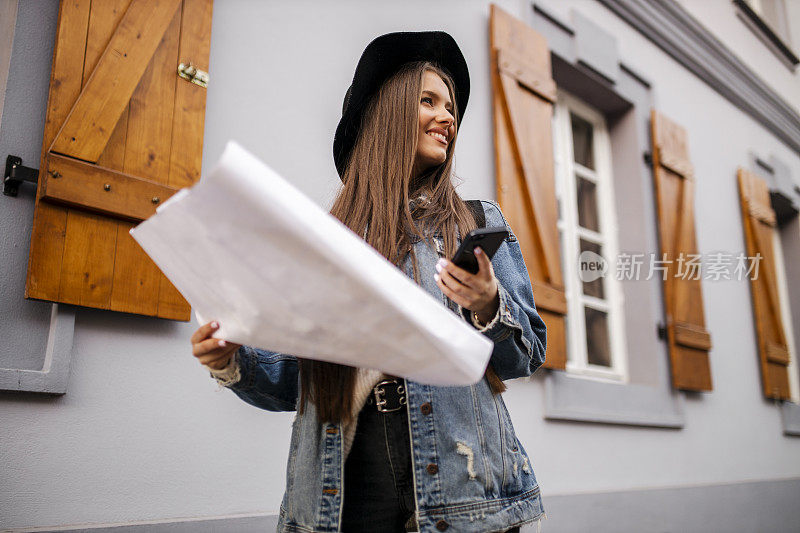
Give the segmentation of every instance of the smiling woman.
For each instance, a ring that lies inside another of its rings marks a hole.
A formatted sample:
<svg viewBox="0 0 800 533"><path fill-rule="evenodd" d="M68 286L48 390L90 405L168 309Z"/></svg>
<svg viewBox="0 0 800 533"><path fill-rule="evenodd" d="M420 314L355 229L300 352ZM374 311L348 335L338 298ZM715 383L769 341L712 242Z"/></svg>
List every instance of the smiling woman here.
<svg viewBox="0 0 800 533"><path fill-rule="evenodd" d="M452 169L457 133L469 95L468 67L454 39L444 32L392 33L377 38L365 49L344 102L343 112L334 140L334 160L343 184L330 212L430 294L494 342L494 350L484 379L470 387L440 387L425 385L373 370L311 360L243 346L218 344L211 336L220 324L211 323L201 327L192 338L195 357L210 368L212 376L249 403L266 410L298 410L293 427L286 488L280 511L278 531L362 531L366 532L427 531L518 531L521 524L538 521L543 514L539 488L528 456L515 434L500 393L506 389L501 380L530 375L545 361L546 328L535 307L529 276L517 241L495 202L480 202L481 212L474 211L455 192ZM488 225L506 228L510 235L491 258L474 248L480 271L473 275L449 262L462 238L477 227L476 215Z"/></svg>
<svg viewBox="0 0 800 533"><path fill-rule="evenodd" d="M413 170L415 176L420 174L437 165L441 165L447 159L447 148L455 133L455 120L453 114L453 105L449 97L450 92L442 77L433 70L425 70L422 82L422 96L420 100L418 145Z"/></svg>

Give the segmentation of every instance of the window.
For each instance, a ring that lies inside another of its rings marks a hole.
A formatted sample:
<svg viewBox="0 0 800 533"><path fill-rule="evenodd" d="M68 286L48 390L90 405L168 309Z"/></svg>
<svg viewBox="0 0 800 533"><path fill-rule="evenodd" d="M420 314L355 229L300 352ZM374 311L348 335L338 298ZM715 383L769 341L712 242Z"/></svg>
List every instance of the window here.
<svg viewBox="0 0 800 533"><path fill-rule="evenodd" d="M604 116L567 93L559 92L554 114L556 174L556 193L558 204L558 227L561 245L567 303L567 371L595 377L627 381L621 289L614 276L614 265L617 252L617 227L614 207L609 137Z"/></svg>
<svg viewBox="0 0 800 533"><path fill-rule="evenodd" d="M781 316L789 352L789 363L788 367L789 383L791 394L791 401L795 403L800 403L800 388L797 363L797 348L794 343L794 337L792 329L792 314L789 304L789 294L787 285L785 264L782 243L780 236L780 229L776 228L773 232L773 246L775 261L775 266L777 285L781 310Z"/></svg>
<svg viewBox="0 0 800 533"><path fill-rule="evenodd" d="M770 29L778 35L785 44L790 45L789 31L784 0L744 0L747 4Z"/></svg>
<svg viewBox="0 0 800 533"><path fill-rule="evenodd" d="M732 0L738 8L737 16L765 43L787 67L793 70L800 60L791 50L792 44L785 0Z"/></svg>

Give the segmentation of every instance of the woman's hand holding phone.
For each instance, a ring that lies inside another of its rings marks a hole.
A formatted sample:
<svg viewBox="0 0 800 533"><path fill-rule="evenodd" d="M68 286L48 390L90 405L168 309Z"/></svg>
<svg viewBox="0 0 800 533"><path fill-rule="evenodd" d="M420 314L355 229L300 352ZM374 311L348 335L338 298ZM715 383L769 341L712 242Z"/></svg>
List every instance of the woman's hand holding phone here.
<svg viewBox="0 0 800 533"><path fill-rule="evenodd" d="M477 273L473 274L457 266L451 261L441 258L436 266L437 272L434 277L442 293L462 307L476 312L480 321L487 324L495 315L499 306L499 291L497 281L494 275L492 263L480 247L475 247L474 252L479 268Z"/></svg>
<svg viewBox="0 0 800 533"><path fill-rule="evenodd" d="M210 337L219 327L218 322L213 321L199 327L194 333L191 338L192 348L192 353L198 360L202 364L216 370L220 370L228 365L233 355L241 345Z"/></svg>

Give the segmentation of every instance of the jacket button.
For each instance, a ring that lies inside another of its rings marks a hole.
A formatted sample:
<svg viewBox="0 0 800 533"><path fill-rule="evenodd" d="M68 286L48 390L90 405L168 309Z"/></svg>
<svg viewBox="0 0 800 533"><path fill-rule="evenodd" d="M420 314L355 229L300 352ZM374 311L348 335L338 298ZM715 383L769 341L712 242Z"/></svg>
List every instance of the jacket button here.
<svg viewBox="0 0 800 533"><path fill-rule="evenodd" d="M431 404L427 402L425 403L424 403L420 406L420 410L423 415L427 415L431 413L432 409Z"/></svg>
<svg viewBox="0 0 800 533"><path fill-rule="evenodd" d="M430 463L432 464L428 464L426 469L427 471L430 475L434 475L438 473L438 467L436 464Z"/></svg>
<svg viewBox="0 0 800 533"><path fill-rule="evenodd" d="M444 520L439 520L436 524L436 528L440 531L444 531L448 529L449 528L449 524Z"/></svg>

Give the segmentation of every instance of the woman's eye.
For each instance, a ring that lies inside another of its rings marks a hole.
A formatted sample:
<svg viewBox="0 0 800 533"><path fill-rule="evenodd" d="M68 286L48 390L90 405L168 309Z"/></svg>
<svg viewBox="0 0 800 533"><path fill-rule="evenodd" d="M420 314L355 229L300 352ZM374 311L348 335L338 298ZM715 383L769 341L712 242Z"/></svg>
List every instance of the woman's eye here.
<svg viewBox="0 0 800 533"><path fill-rule="evenodd" d="M433 105L433 99L430 97L422 97L420 102L427 102L431 104L429 105ZM446 109L451 116L454 116L454 113L453 109Z"/></svg>

